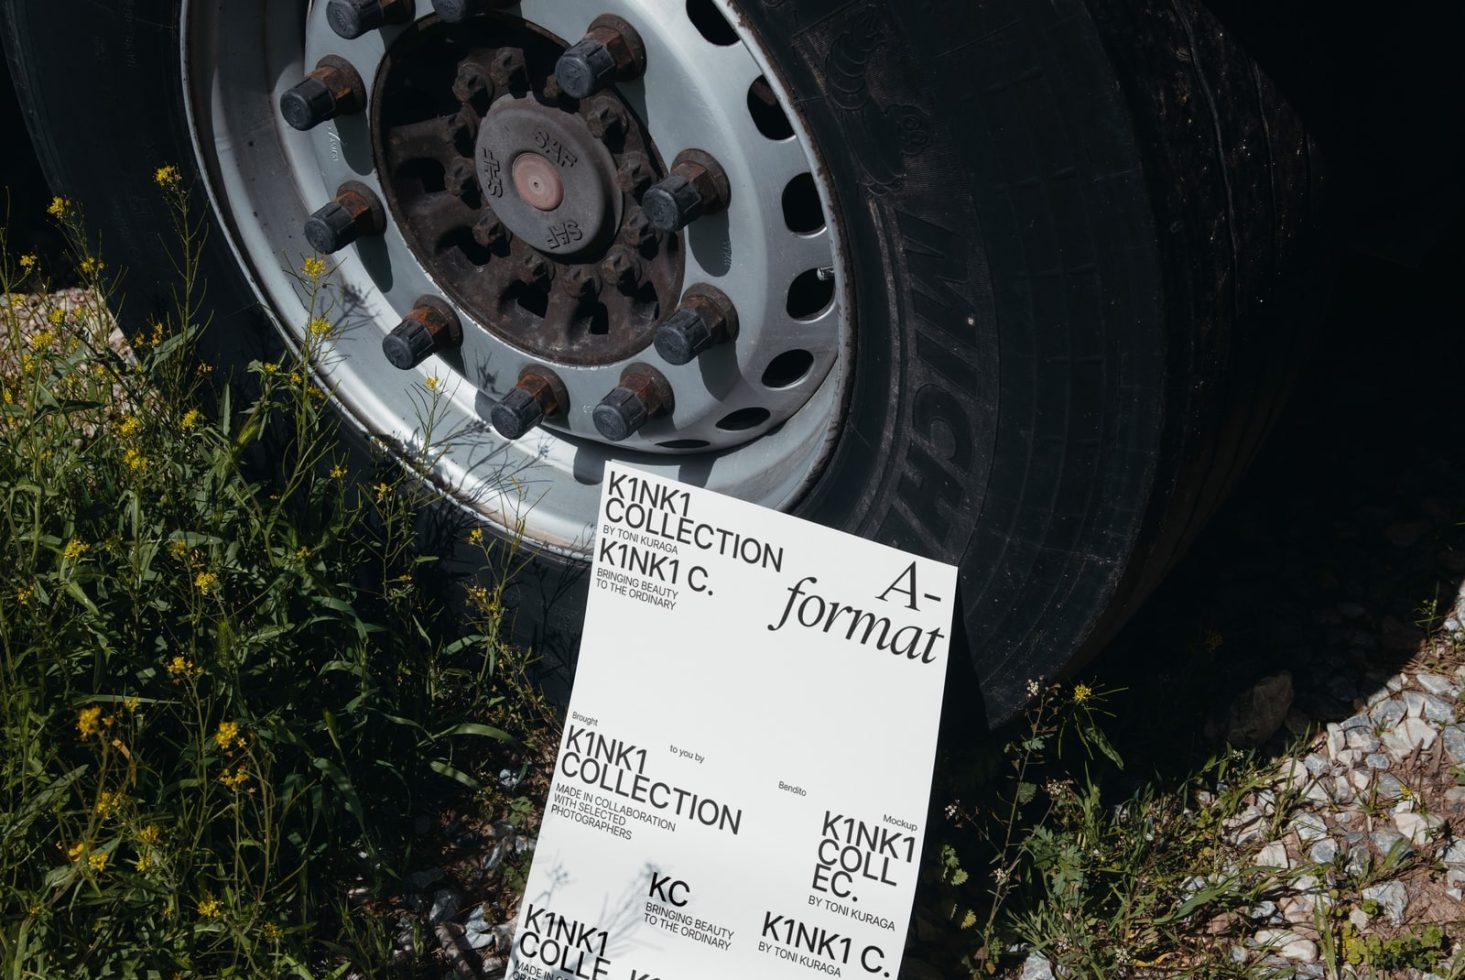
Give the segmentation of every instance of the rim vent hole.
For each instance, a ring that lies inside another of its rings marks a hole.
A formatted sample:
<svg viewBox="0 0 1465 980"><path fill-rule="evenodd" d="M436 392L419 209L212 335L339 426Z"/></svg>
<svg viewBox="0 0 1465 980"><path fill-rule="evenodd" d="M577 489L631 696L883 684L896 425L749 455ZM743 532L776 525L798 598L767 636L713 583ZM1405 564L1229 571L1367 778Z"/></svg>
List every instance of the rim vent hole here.
<svg viewBox="0 0 1465 980"><path fill-rule="evenodd" d="M793 349L780 354L769 363L762 376L762 385L772 389L780 389L793 386L806 377L814 362L814 355L807 350Z"/></svg>
<svg viewBox="0 0 1465 980"><path fill-rule="evenodd" d="M747 106L754 123L759 132L768 139L775 141L787 140L794 137L794 131L766 78L761 76L750 85L747 97Z"/></svg>
<svg viewBox="0 0 1465 980"><path fill-rule="evenodd" d="M790 231L800 234L808 234L822 230L826 223L814 178L811 173L803 173L792 179L785 188L782 195L782 204L785 223Z"/></svg>
<svg viewBox="0 0 1465 980"><path fill-rule="evenodd" d="M786 306L787 313L795 319L804 320L813 319L828 308L834 297L835 283L833 278L821 279L817 269L809 269L795 278L789 289Z"/></svg>
<svg viewBox="0 0 1465 980"><path fill-rule="evenodd" d="M730 46L739 42L738 35L711 0L687 0L687 15L700 34L709 42L718 46Z"/></svg>
<svg viewBox="0 0 1465 980"><path fill-rule="evenodd" d="M749 429L759 425L771 418L771 411L761 407L750 407L735 411L724 417L716 423L717 427L725 431L739 431Z"/></svg>

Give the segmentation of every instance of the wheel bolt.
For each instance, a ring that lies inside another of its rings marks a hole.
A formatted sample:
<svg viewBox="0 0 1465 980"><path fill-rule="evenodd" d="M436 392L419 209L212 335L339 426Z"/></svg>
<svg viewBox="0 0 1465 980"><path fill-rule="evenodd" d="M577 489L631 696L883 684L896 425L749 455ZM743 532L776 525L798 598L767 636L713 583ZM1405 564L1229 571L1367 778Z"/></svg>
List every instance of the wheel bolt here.
<svg viewBox="0 0 1465 980"><path fill-rule="evenodd" d="M597 297L602 288L602 281L596 269L587 265L567 266L558 277L557 282L564 291L574 299L585 301Z"/></svg>
<svg viewBox="0 0 1465 980"><path fill-rule="evenodd" d="M411 369L436 352L458 346L462 340L461 324L456 314L445 302L433 296L422 296L416 302L413 308L396 328L383 340L383 351L390 363L403 370Z"/></svg>
<svg viewBox="0 0 1465 980"><path fill-rule="evenodd" d="M494 86L488 66L471 59L466 59L459 64L453 86L454 96L465 105L470 105L481 112L486 110L494 95Z"/></svg>
<svg viewBox="0 0 1465 980"><path fill-rule="evenodd" d="M640 281L642 269L640 260L631 250L623 246L614 246L609 251L601 264L601 272L605 279L623 290L633 288Z"/></svg>
<svg viewBox="0 0 1465 980"><path fill-rule="evenodd" d="M639 200L642 195L651 184L653 179L653 172L646 157L638 152L628 152L623 157L617 175L618 184L622 190Z"/></svg>
<svg viewBox="0 0 1465 980"><path fill-rule="evenodd" d="M512 6L518 0L432 0L432 5L436 13L442 20L452 23L462 22L472 16L485 13L491 10Z"/></svg>
<svg viewBox="0 0 1465 980"><path fill-rule="evenodd" d="M618 145L624 134L627 120L624 112L617 100L607 97L600 97L591 100L585 114L585 121L592 135L603 142Z"/></svg>
<svg viewBox="0 0 1465 980"><path fill-rule="evenodd" d="M531 251L522 258L519 264L519 272L521 281L530 286L549 284L553 277L553 267L543 256L536 252Z"/></svg>
<svg viewBox="0 0 1465 980"><path fill-rule="evenodd" d="M314 212L305 223L304 235L314 249L321 254L333 253L349 245L363 235L380 235L385 229L385 212L380 201L370 188L360 182L348 181L341 185L332 201Z"/></svg>
<svg viewBox="0 0 1465 980"><path fill-rule="evenodd" d="M546 368L531 366L521 370L515 388L490 412L490 422L500 435L511 440L519 439L547 418L568 413L568 399L565 387L557 376Z"/></svg>
<svg viewBox="0 0 1465 980"><path fill-rule="evenodd" d="M655 233L649 219L643 210L634 208L626 217L623 223L623 237L631 245L638 248L647 244L654 237Z"/></svg>
<svg viewBox="0 0 1465 980"><path fill-rule="evenodd" d="M684 150L674 161L671 174L645 192L641 202L653 226L664 233L677 231L702 215L725 210L730 196L730 187L725 173L714 158L699 150Z"/></svg>
<svg viewBox="0 0 1465 980"><path fill-rule="evenodd" d="M606 439L613 442L622 441L637 431L651 418L672 412L674 405L672 390L664 375L645 364L632 364L621 374L618 387L604 397L592 412L592 420L597 430Z"/></svg>
<svg viewBox="0 0 1465 980"><path fill-rule="evenodd" d="M319 61L316 68L299 83L282 95L280 105L282 115L293 128L304 131L338 115L360 112L365 106L366 100L364 85L359 75L350 63L336 56L326 56Z"/></svg>
<svg viewBox="0 0 1465 980"><path fill-rule="evenodd" d="M498 216L490 210L486 210L474 225L472 231L474 240L480 245L486 248L494 248L509 240L509 233L506 227Z"/></svg>
<svg viewBox="0 0 1465 980"><path fill-rule="evenodd" d="M502 48L495 53L490 63L490 76L497 91L518 94L526 90L528 86L528 72L524 53L519 48Z"/></svg>
<svg viewBox="0 0 1465 980"><path fill-rule="evenodd" d="M658 327L654 341L657 352L669 363L675 365L687 364L708 348L735 339L738 329L738 319L735 307L725 294L710 285L698 284L689 289L677 310Z"/></svg>
<svg viewBox="0 0 1465 980"><path fill-rule="evenodd" d="M477 190L477 182L476 169L471 161L460 157L455 159L446 167L444 174L444 185L448 193L460 198L466 196L470 191Z"/></svg>
<svg viewBox="0 0 1465 980"><path fill-rule="evenodd" d="M413 13L413 0L330 0L327 9L327 20L333 30L340 36L347 39L354 39L391 23L405 23L411 20Z"/></svg>
<svg viewBox="0 0 1465 980"><path fill-rule="evenodd" d="M640 77L645 71L645 50L641 38L628 22L612 15L602 15L592 22L584 38L568 49L558 60L555 72L561 89L573 98L584 99L615 81L626 81Z"/></svg>

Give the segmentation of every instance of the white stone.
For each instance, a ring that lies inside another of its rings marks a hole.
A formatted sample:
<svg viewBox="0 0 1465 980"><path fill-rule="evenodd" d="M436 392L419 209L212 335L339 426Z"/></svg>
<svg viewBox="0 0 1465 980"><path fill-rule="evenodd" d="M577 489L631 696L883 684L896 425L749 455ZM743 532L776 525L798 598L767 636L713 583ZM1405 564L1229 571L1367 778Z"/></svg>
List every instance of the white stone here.
<svg viewBox="0 0 1465 980"><path fill-rule="evenodd" d="M1288 856L1285 845L1282 841L1273 841L1264 846L1257 854L1254 859L1254 863L1259 866L1281 868L1285 869L1291 867L1291 862Z"/></svg>
<svg viewBox="0 0 1465 980"><path fill-rule="evenodd" d="M1414 812L1398 812L1393 815L1393 821L1396 828L1402 836L1416 846L1423 844L1433 830L1444 822L1437 816L1427 816Z"/></svg>
<svg viewBox="0 0 1465 980"><path fill-rule="evenodd" d="M1363 728L1349 730L1345 732L1345 739L1347 748L1365 753L1373 753L1379 748L1380 742L1370 729Z"/></svg>
<svg viewBox="0 0 1465 980"><path fill-rule="evenodd" d="M1300 840L1303 844L1309 844L1327 836L1327 824L1321 817L1314 813L1304 811L1295 816L1289 826L1297 833Z"/></svg>
<svg viewBox="0 0 1465 980"><path fill-rule="evenodd" d="M1336 842L1330 838L1325 838L1314 843L1309 852L1310 860L1318 864L1330 864L1339 852Z"/></svg>
<svg viewBox="0 0 1465 980"><path fill-rule="evenodd" d="M1314 962L1318 956L1318 946L1312 941L1300 937L1283 945L1278 951L1280 955L1288 959L1304 963Z"/></svg>
<svg viewBox="0 0 1465 980"><path fill-rule="evenodd" d="M1465 865L1465 838L1456 838L1441 852L1441 860L1448 864L1456 864Z"/></svg>
<svg viewBox="0 0 1465 980"><path fill-rule="evenodd" d="M1386 728L1391 727L1403 719L1406 713L1405 705L1395 698L1389 698L1378 703L1371 708L1369 714L1371 719L1375 724Z"/></svg>
<svg viewBox="0 0 1465 980"><path fill-rule="evenodd" d="M1365 753L1357 749L1345 748L1336 755L1335 760L1339 765L1348 768L1356 767L1365 757Z"/></svg>
<svg viewBox="0 0 1465 980"><path fill-rule="evenodd" d="M1356 907L1349 912L1348 919L1351 924L1357 929L1361 931L1367 928L1370 921L1368 914L1361 909Z"/></svg>
<svg viewBox="0 0 1465 980"><path fill-rule="evenodd" d="M1371 783L1372 779L1372 773L1368 770L1354 770L1349 773L1349 779L1355 789L1361 792L1367 790Z"/></svg>
<svg viewBox="0 0 1465 980"><path fill-rule="evenodd" d="M1381 909L1392 925L1397 927L1402 925L1408 905L1408 894L1403 882L1394 881L1365 888L1360 892L1364 899L1377 901Z"/></svg>
<svg viewBox="0 0 1465 980"><path fill-rule="evenodd" d="M1443 697L1453 698L1458 696L1460 690L1447 678L1438 674L1427 672L1416 675L1416 682L1423 688L1432 694Z"/></svg>
<svg viewBox="0 0 1465 980"><path fill-rule="evenodd" d="M1401 759L1417 749L1428 749L1434 742L1438 736L1437 730L1420 718L1405 718L1402 722L1386 731L1382 737L1383 747L1396 759Z"/></svg>
<svg viewBox="0 0 1465 980"><path fill-rule="evenodd" d="M1055 980L1050 962L1041 953L1033 951L1024 962L1020 973L1019 980Z"/></svg>
<svg viewBox="0 0 1465 980"><path fill-rule="evenodd" d="M1341 728L1335 723L1327 723L1326 746L1328 756L1336 760L1339 754L1346 746L1345 736Z"/></svg>
<svg viewBox="0 0 1465 980"><path fill-rule="evenodd" d="M1443 730L1444 745L1446 752L1455 763L1465 763L1465 726L1457 725L1451 725Z"/></svg>

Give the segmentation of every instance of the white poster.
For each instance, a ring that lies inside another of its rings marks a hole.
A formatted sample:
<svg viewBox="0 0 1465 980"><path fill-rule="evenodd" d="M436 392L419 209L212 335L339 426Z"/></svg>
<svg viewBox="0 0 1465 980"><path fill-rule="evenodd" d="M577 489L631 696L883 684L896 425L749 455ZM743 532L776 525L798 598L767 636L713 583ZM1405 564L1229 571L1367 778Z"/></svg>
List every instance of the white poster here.
<svg viewBox="0 0 1465 980"><path fill-rule="evenodd" d="M606 471L583 640L564 734L507 974L514 980L746 980L750 978L895 977L898 973L921 855L954 602L955 568L695 487L612 465Z"/></svg>

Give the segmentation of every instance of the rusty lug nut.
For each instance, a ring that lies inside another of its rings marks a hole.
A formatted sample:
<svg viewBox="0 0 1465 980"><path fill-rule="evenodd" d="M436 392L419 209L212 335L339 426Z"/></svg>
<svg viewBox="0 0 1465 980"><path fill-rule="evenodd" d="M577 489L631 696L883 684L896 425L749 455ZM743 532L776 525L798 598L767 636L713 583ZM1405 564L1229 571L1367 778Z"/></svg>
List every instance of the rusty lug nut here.
<svg viewBox="0 0 1465 980"><path fill-rule="evenodd" d="M461 324L456 314L444 301L432 296L422 296L416 302L413 308L400 323L383 341L383 351L390 363L403 370L411 369L436 352L458 346L462 340Z"/></svg>
<svg viewBox="0 0 1465 980"><path fill-rule="evenodd" d="M459 64L452 89L455 97L461 103L485 112L494 95L494 86L488 66L473 60L466 59Z"/></svg>
<svg viewBox="0 0 1465 980"><path fill-rule="evenodd" d="M486 248L494 248L509 240L509 233L502 221L496 214L489 210L485 211L472 228L473 239L480 245Z"/></svg>
<svg viewBox="0 0 1465 980"><path fill-rule="evenodd" d="M461 153L472 156L481 119L471 106L465 104L459 111L444 121L444 135L447 142L451 144Z"/></svg>
<svg viewBox="0 0 1465 980"><path fill-rule="evenodd" d="M562 90L573 98L584 99L614 82L631 80L640 77L645 71L646 58L644 45L639 35L628 22L612 15L602 15L593 21L584 38L568 49L557 61L555 72Z"/></svg>
<svg viewBox="0 0 1465 980"><path fill-rule="evenodd" d="M361 182L349 181L340 185L334 199L313 213L304 225L304 235L314 249L321 254L333 253L349 245L363 235L380 235L385 229L385 212L380 201L372 190Z"/></svg>
<svg viewBox="0 0 1465 980"><path fill-rule="evenodd" d="M490 422L500 435L511 440L519 439L547 418L568 413L569 404L566 389L558 377L551 371L543 367L531 366L521 370L516 386L490 413Z"/></svg>
<svg viewBox="0 0 1465 980"><path fill-rule="evenodd" d="M638 248L648 243L655 236L655 231L644 211L640 209L633 209L626 217L622 226L624 239L631 245Z"/></svg>
<svg viewBox="0 0 1465 980"><path fill-rule="evenodd" d="M497 91L519 94L528 88L528 74L527 65L523 51L517 48L501 48L494 55L489 66L490 76Z"/></svg>
<svg viewBox="0 0 1465 980"><path fill-rule="evenodd" d="M471 191L477 189L477 182L476 169L472 161L462 158L455 158L444 171L444 186L449 193L457 197L464 197Z"/></svg>
<svg viewBox="0 0 1465 980"><path fill-rule="evenodd" d="M638 152L627 152L623 157L617 173L617 181L620 188L638 200L651 184L654 176L646 156Z"/></svg>
<svg viewBox="0 0 1465 980"><path fill-rule="evenodd" d="M646 191L640 202L655 228L664 232L677 231L702 215L726 210L730 195L730 187L725 173L714 158L701 150L684 150L677 157L669 175Z"/></svg>
<svg viewBox="0 0 1465 980"><path fill-rule="evenodd" d="M624 135L627 121L625 113L616 99L605 97L599 97L590 101L585 112L585 121L592 135L603 142L618 145Z"/></svg>
<svg viewBox="0 0 1465 980"><path fill-rule="evenodd" d="M603 287L600 276L594 267L587 265L567 266L557 279L558 284L571 297L578 300L590 300L597 296Z"/></svg>
<svg viewBox="0 0 1465 980"><path fill-rule="evenodd" d="M623 246L614 246L609 251L601 264L601 273L607 281L622 289L633 288L640 280L642 273L642 266L639 258L629 249Z"/></svg>
<svg viewBox="0 0 1465 980"><path fill-rule="evenodd" d="M352 40L391 23L408 23L413 17L414 0L330 0L327 9L327 21L338 36Z"/></svg>
<svg viewBox="0 0 1465 980"><path fill-rule="evenodd" d="M336 56L326 56L319 61L316 67L304 79L281 96L280 110L287 123L297 130L306 131L335 116L359 112L365 107L366 99L364 85L358 73L350 63Z"/></svg>
<svg viewBox="0 0 1465 980"><path fill-rule="evenodd" d="M530 252L521 259L519 266L520 280L529 285L546 285L553 279L554 271L550 262L537 252Z"/></svg>
<svg viewBox="0 0 1465 980"><path fill-rule="evenodd" d="M657 352L670 364L681 365L689 363L708 348L734 339L738 331L738 318L736 310L730 299L718 289L706 284L698 284L690 288L684 296L678 309L657 328L654 341Z"/></svg>
<svg viewBox="0 0 1465 980"><path fill-rule="evenodd" d="M433 9L442 20L452 23L461 22L473 16L494 10L511 6L519 0L432 0Z"/></svg>
<svg viewBox="0 0 1465 980"><path fill-rule="evenodd" d="M648 365L632 364L621 374L618 387L604 397L592 412L592 420L598 432L609 441L620 442L636 432L651 418L672 412L674 404L671 387L662 374Z"/></svg>

